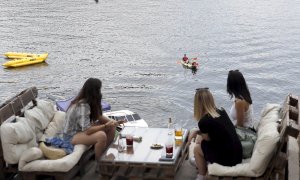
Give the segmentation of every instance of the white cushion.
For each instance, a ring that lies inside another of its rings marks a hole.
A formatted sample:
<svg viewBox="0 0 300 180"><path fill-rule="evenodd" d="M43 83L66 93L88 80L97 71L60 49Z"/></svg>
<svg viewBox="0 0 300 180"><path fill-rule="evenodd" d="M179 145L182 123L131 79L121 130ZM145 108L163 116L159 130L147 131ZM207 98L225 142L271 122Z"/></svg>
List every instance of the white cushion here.
<svg viewBox="0 0 300 180"><path fill-rule="evenodd" d="M17 117L16 118L17 122L13 123L3 123L1 126L1 141L2 143L3 153L5 161L9 164L17 164L22 153L29 148L37 146L36 139L35 135L30 125L25 118Z"/></svg>
<svg viewBox="0 0 300 180"><path fill-rule="evenodd" d="M256 177L262 175L265 171L276 149L277 142L278 142L280 137L279 134L278 129L277 131L278 124L274 122L271 122L261 128L261 134L259 135L254 147L253 153L250 162L250 170L254 172Z"/></svg>
<svg viewBox="0 0 300 180"><path fill-rule="evenodd" d="M29 123L33 124L31 123L33 122L35 125L35 133L37 137L37 140L39 140L43 134L44 130L52 119L54 115L55 109L54 110L54 105L50 102L42 100L40 100L37 102L37 106L32 108L32 109L25 110L24 117L31 121L33 121Z"/></svg>
<svg viewBox="0 0 300 180"><path fill-rule="evenodd" d="M54 116L54 114L56 110L53 102L51 102L43 100L38 100L37 102L37 106L43 113L46 117L47 119L52 120L52 119Z"/></svg>
<svg viewBox="0 0 300 180"><path fill-rule="evenodd" d="M20 158L19 163L19 168L24 166L26 164L30 162L38 159L42 159L43 158L43 154L40 148L36 147L31 147L33 148L30 148L23 152L23 153Z"/></svg>
<svg viewBox="0 0 300 180"><path fill-rule="evenodd" d="M278 114L279 108L275 108L275 106L266 106L263 112L263 116L261 120L264 123L259 128L258 138L255 144L252 156L249 162L242 163L232 167L228 167L220 165L215 163L208 165L208 171L209 175L224 176L239 176L258 177L262 175L265 171L268 165L271 158L276 150L276 146L279 140L279 134L277 129L278 125L276 122L278 119Z"/></svg>
<svg viewBox="0 0 300 180"><path fill-rule="evenodd" d="M257 128L258 130L270 122L274 122L278 121L279 117L280 104L279 106L279 104L275 104L267 103L264 107L262 111L261 112L261 118L258 124L258 128Z"/></svg>
<svg viewBox="0 0 300 180"><path fill-rule="evenodd" d="M88 148L87 146L83 145L76 145L75 144L73 153L70 154L60 159L52 160L44 159L40 159L40 156L38 156L37 155L38 159L33 161L31 157L33 157L36 152L34 151L30 151L29 149L28 154L26 151L26 157L21 156L22 162L22 164L20 160L19 169L20 171L33 172L31 171L56 172L67 172L75 166L78 162L82 155ZM24 163L24 162L28 162L29 163Z"/></svg>
<svg viewBox="0 0 300 180"><path fill-rule="evenodd" d="M40 139L40 141L45 141L45 138L49 138L54 137L58 135L62 135L64 123L65 121L65 112L61 111L56 111L52 120L48 125L44 132L43 136Z"/></svg>

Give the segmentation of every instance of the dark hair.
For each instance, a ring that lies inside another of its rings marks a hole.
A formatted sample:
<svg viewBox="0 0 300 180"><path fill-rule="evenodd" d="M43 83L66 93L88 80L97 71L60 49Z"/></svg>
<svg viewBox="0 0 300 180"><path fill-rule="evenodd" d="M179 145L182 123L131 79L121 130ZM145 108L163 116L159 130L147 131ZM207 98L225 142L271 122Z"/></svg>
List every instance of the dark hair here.
<svg viewBox="0 0 300 180"><path fill-rule="evenodd" d="M239 70L230 70L228 74L227 83L227 91L231 98L234 96L239 99L243 99L247 101L250 104L252 104L252 101L250 93L247 85L243 75L242 74Z"/></svg>
<svg viewBox="0 0 300 180"><path fill-rule="evenodd" d="M101 90L102 84L101 80L100 80L96 78L90 78L88 79L87 79L80 91L79 93L71 103L71 105L74 104L78 103L80 100L85 99L86 103L88 103L90 107L91 111L90 118L91 122L92 122L98 119L99 116L102 116L102 107L100 101L101 103L102 97Z"/></svg>

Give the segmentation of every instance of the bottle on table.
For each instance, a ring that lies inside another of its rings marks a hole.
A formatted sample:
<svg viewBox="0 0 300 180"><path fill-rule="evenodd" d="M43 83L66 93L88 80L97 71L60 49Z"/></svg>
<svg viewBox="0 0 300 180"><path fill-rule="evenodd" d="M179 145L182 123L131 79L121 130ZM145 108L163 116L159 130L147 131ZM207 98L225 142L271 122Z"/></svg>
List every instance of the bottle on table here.
<svg viewBox="0 0 300 180"><path fill-rule="evenodd" d="M173 126L172 119L171 116L168 120L168 127L169 131L168 135L172 135L173 133Z"/></svg>
<svg viewBox="0 0 300 180"><path fill-rule="evenodd" d="M174 140L174 138L172 134L168 134L167 141L165 143L166 154L166 158L172 158L173 156Z"/></svg>

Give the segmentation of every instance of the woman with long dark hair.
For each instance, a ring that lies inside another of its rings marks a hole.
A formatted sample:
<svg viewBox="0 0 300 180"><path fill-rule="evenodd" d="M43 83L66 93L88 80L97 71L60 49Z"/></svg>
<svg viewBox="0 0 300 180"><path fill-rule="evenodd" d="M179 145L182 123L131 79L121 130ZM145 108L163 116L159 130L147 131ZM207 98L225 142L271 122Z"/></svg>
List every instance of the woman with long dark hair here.
<svg viewBox="0 0 300 180"><path fill-rule="evenodd" d="M253 128L254 126L252 100L247 84L243 75L239 70L230 70L228 74L227 83L227 91L229 95L230 95L232 99L234 96L234 102L231 108L230 112L230 116L233 122L236 126Z"/></svg>
<svg viewBox="0 0 300 180"><path fill-rule="evenodd" d="M64 139L70 141L74 145L79 144L90 145L94 145L95 155L96 160L99 160L100 156L111 142L113 141L115 133L115 129L122 121L118 122L103 116L102 111L101 103L102 97L101 91L102 83L99 79L95 78L88 78L84 84L79 93L71 103L66 113L66 119L63 134L64 132Z"/></svg>

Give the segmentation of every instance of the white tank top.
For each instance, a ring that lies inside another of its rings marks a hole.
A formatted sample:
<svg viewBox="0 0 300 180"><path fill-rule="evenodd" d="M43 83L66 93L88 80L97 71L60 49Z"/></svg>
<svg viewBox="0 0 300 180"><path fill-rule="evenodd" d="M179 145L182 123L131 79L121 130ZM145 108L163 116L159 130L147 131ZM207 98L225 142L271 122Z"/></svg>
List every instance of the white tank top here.
<svg viewBox="0 0 300 180"><path fill-rule="evenodd" d="M245 112L244 127L249 127L253 128L254 126L253 120L254 122L253 115L253 109L252 104L250 104L248 110ZM236 113L235 103L234 102L230 110L230 116L232 121L235 126L237 122Z"/></svg>

